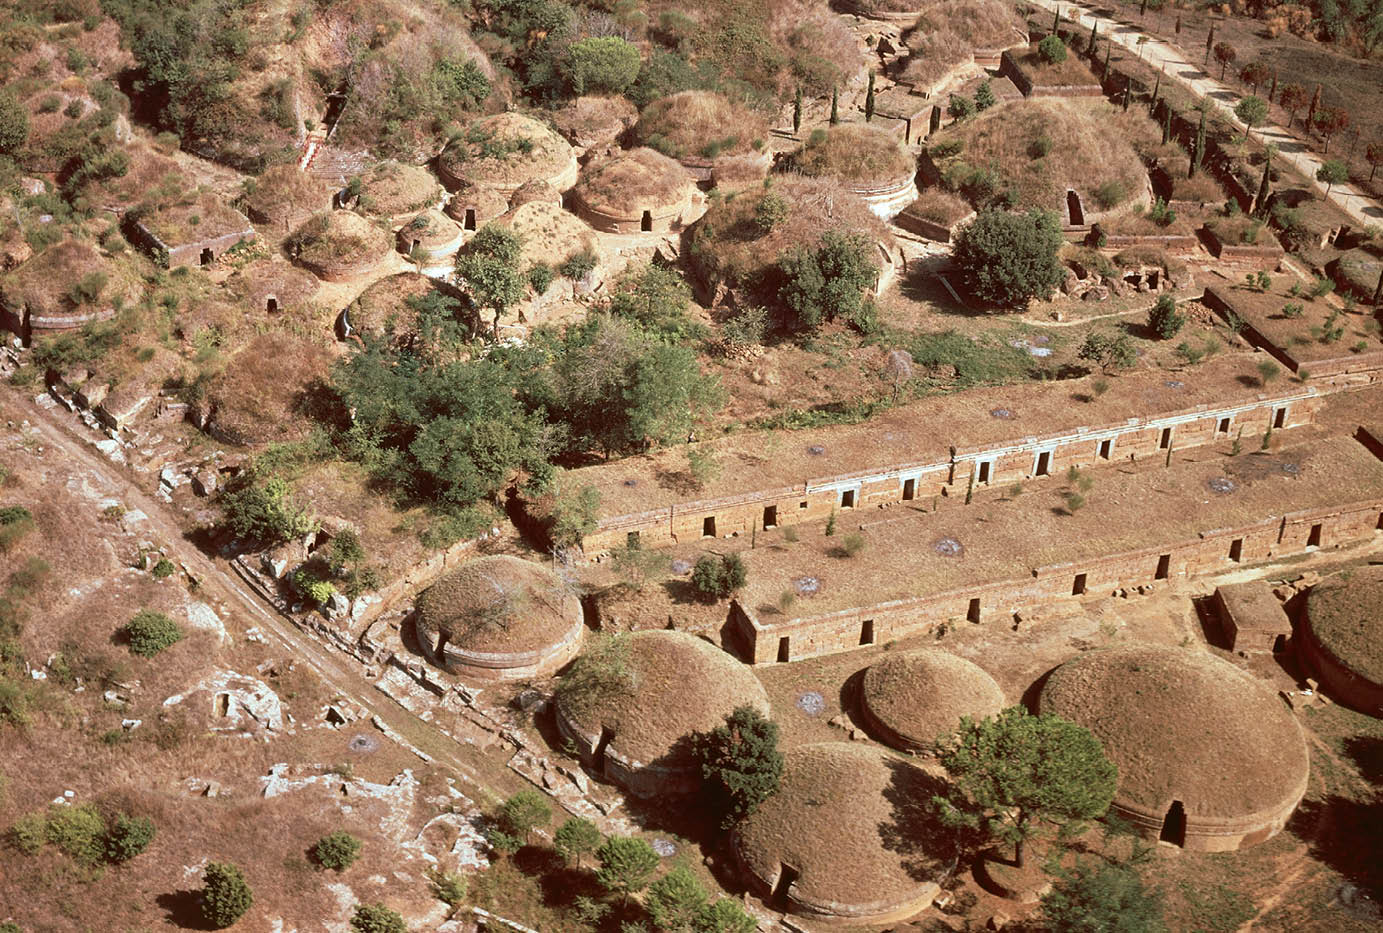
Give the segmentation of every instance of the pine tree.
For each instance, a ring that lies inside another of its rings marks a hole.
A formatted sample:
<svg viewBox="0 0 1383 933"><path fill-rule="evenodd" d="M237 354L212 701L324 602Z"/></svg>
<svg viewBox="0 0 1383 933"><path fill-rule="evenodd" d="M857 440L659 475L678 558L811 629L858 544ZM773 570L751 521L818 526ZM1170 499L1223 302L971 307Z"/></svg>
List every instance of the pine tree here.
<svg viewBox="0 0 1383 933"><path fill-rule="evenodd" d="M799 85L796 90L794 101L793 114L793 130L794 136L798 134L801 126L803 109L803 98L801 85Z"/></svg>
<svg viewBox="0 0 1383 933"><path fill-rule="evenodd" d="M838 108L838 88L833 86L829 122L832 126L837 125L839 121Z"/></svg>
<svg viewBox="0 0 1383 933"><path fill-rule="evenodd" d="M1201 115L1195 138L1189 171L1188 178L1194 177L1200 168L1204 156L1206 141L1206 127L1208 108L1203 103L1200 108Z"/></svg>
<svg viewBox="0 0 1383 933"><path fill-rule="evenodd" d="M1169 103L1165 99L1162 103L1163 114L1162 143L1164 146L1169 143L1172 134L1173 112Z"/></svg>
<svg viewBox="0 0 1383 933"><path fill-rule="evenodd" d="M719 816L722 827L727 829L754 812L763 801L777 791L783 770L784 760L778 749L779 727L747 704L738 708L719 726L709 732L695 734L691 742L694 753L700 763L707 803Z"/></svg>
<svg viewBox="0 0 1383 933"><path fill-rule="evenodd" d="M641 890L648 885L660 862L658 854L646 840L640 838L611 836L596 852L600 867L596 873L596 880L608 893L621 895L627 905L632 894Z"/></svg>
<svg viewBox="0 0 1383 933"><path fill-rule="evenodd" d="M875 109L875 74L871 71L869 75L867 91L865 102L865 119L866 123L871 122Z"/></svg>

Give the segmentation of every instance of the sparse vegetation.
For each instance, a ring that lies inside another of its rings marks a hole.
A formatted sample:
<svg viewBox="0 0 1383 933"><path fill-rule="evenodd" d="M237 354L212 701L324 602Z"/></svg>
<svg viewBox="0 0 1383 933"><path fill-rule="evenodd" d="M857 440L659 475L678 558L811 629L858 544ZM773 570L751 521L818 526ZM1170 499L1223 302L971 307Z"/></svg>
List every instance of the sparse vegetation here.
<svg viewBox="0 0 1383 933"><path fill-rule="evenodd" d="M339 830L320 838L313 848L313 856L318 865L325 869L342 871L350 866L358 858L363 845L359 839L347 832Z"/></svg>
<svg viewBox="0 0 1383 933"><path fill-rule="evenodd" d="M132 652L146 658L151 658L175 644L183 638L182 628L166 615L157 611L145 609L139 612L125 625L122 632Z"/></svg>

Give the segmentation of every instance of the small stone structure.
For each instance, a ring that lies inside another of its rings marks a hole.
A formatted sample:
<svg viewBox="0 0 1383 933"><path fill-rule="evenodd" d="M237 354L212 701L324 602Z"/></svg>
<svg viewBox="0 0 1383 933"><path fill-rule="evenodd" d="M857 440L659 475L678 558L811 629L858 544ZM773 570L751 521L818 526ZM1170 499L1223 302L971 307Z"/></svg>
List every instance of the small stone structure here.
<svg viewBox="0 0 1383 933"><path fill-rule="evenodd" d="M584 634L584 618L579 596L559 575L544 566L504 554L473 559L448 573L420 595L416 603L415 630L425 656L449 672L469 679L511 681L551 676L578 654Z"/></svg>
<svg viewBox="0 0 1383 933"><path fill-rule="evenodd" d="M1314 587L1308 595L1306 616L1299 634L1299 651L1307 667L1319 677L1322 687L1341 702L1375 717L1383 717L1383 566L1370 566L1341 574Z"/></svg>
<svg viewBox="0 0 1383 933"><path fill-rule="evenodd" d="M398 249L426 271L436 268L448 271L453 258L462 246L465 236L460 226L440 211L430 210L419 214L401 227L396 235Z"/></svg>
<svg viewBox="0 0 1383 933"><path fill-rule="evenodd" d="M955 731L962 717L980 719L997 714L1005 705L1004 693L989 674L973 662L939 649L922 649L901 654L891 654L867 668L862 679L860 694L862 719L869 732L893 747L909 751L927 749L939 738Z"/></svg>
<svg viewBox="0 0 1383 933"><path fill-rule="evenodd" d="M616 233L668 233L696 218L690 216L696 188L692 178L678 162L649 148L640 148L592 161L584 170L572 193L574 212L597 231Z"/></svg>
<svg viewBox="0 0 1383 933"><path fill-rule="evenodd" d="M1293 714L1267 686L1229 662L1200 649L1137 645L1090 652L1067 662L1050 675L1039 696L1040 711L1054 713L1092 730L1119 771L1118 786L1111 812L1130 822L1143 837L1188 849L1212 852L1230 851L1264 842L1281 830L1307 790L1309 762L1305 737Z"/></svg>
<svg viewBox="0 0 1383 933"><path fill-rule="evenodd" d="M685 633L663 630L619 635L594 649L591 658L579 658L556 692L555 719L559 735L575 745L586 768L640 797L695 793L701 785L700 769L689 749L690 735L717 727L738 707L747 705L768 716L770 706L762 684L747 667L709 642ZM592 666L619 670L618 676L587 676Z"/></svg>
<svg viewBox="0 0 1383 933"><path fill-rule="evenodd" d="M510 207L510 198L490 185L466 183L457 188L448 201L444 212L460 225L464 235L469 235L490 221L506 213Z"/></svg>
<svg viewBox="0 0 1383 933"><path fill-rule="evenodd" d="M138 237L167 268L210 265L227 250L242 242L252 240L256 234L247 217L210 195L203 195L193 202L170 206L157 211L135 224Z"/></svg>
<svg viewBox="0 0 1383 933"><path fill-rule="evenodd" d="M1243 583L1222 585L1216 588L1213 598L1223 637L1228 648L1239 652L1280 653L1286 651L1292 635L1292 626L1281 604L1274 595L1271 587L1265 581L1252 581Z"/></svg>
<svg viewBox="0 0 1383 933"><path fill-rule="evenodd" d="M950 833L928 822L925 802L944 785L938 776L873 746L839 742L800 745L787 751L780 788L735 828L731 841L733 853L749 889L772 909L823 921L877 926L897 923L929 907L957 864L947 842Z"/></svg>

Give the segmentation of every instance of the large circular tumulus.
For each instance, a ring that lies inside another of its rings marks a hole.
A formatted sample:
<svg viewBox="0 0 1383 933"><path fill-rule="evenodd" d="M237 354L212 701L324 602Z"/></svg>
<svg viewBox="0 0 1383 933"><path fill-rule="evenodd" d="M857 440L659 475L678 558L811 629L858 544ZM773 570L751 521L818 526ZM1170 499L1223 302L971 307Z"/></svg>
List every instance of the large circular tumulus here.
<svg viewBox="0 0 1383 933"><path fill-rule="evenodd" d="M923 649L915 651L889 655L865 670L861 685L861 708L866 727L889 745L906 750L929 748L937 739L955 732L963 716L980 719L997 714L1005 705L1004 693L990 675L970 661L940 649Z"/></svg>
<svg viewBox="0 0 1383 933"><path fill-rule="evenodd" d="M687 170L674 159L648 148L643 147L595 161L586 167L573 192L576 213L596 230L621 233L652 232L666 233L680 222L690 207L695 185Z"/></svg>
<svg viewBox="0 0 1383 933"><path fill-rule="evenodd" d="M1301 646L1308 666L1319 675L1321 683L1340 701L1374 716L1383 716L1383 566L1370 566L1337 576L1314 587L1308 594L1306 620L1301 632Z"/></svg>
<svg viewBox="0 0 1383 933"><path fill-rule="evenodd" d="M358 214L343 209L312 216L285 240L285 249L295 261L325 281L339 281L365 274L379 264L390 251L390 236Z"/></svg>
<svg viewBox="0 0 1383 933"><path fill-rule="evenodd" d="M837 742L802 745L787 751L780 788L737 827L731 843L750 890L770 901L770 907L819 919L867 924L895 923L929 907L956 863L949 833L929 820L928 800L941 788L938 777L877 747Z"/></svg>
<svg viewBox="0 0 1383 933"><path fill-rule="evenodd" d="M439 156L437 162L438 173L448 188L455 190L471 185L487 186L507 196L528 181L545 181L558 191L567 191L575 182L579 171L574 149L556 131L534 118L517 112L506 112L481 119L474 124Z"/></svg>
<svg viewBox="0 0 1383 933"><path fill-rule="evenodd" d="M113 263L91 244L76 240L67 240L51 246L0 278L0 329L10 330L27 341L31 335L75 329L114 317L117 308L134 304L140 294L138 278L125 266Z"/></svg>
<svg viewBox="0 0 1383 933"><path fill-rule="evenodd" d="M914 179L916 168L914 159L890 132L871 125L848 124L835 126L812 134L804 146L793 157L794 166L808 176L837 178L845 187L859 195L879 217L889 220L919 196Z"/></svg>
<svg viewBox="0 0 1383 933"><path fill-rule="evenodd" d="M473 559L447 574L422 593L416 603L415 628L425 655L451 673L492 680L512 680L551 675L575 656L580 648L584 631L582 609L578 595L559 575L541 565L504 554Z"/></svg>
<svg viewBox="0 0 1383 933"><path fill-rule="evenodd" d="M766 173L771 163L771 155L765 143L768 133L767 121L758 113L716 92L689 89L654 101L643 110L633 132L640 145L651 147L682 162L698 181L710 180L715 162L728 157L752 156L761 176Z"/></svg>
<svg viewBox="0 0 1383 933"><path fill-rule="evenodd" d="M661 630L618 635L593 647L574 664L556 691L556 722L561 735L575 744L585 765L639 797L695 792L700 786L700 772L690 750L691 735L718 727L737 707L750 706L767 716L770 707L763 687L747 666L708 642L685 633Z"/></svg>
<svg viewBox="0 0 1383 933"><path fill-rule="evenodd" d="M1200 851L1227 851L1262 842L1280 831L1306 791L1309 763L1303 732L1289 710L1267 687L1229 662L1201 650L1153 646L1130 646L1083 654L1055 669L1039 695L1040 711L1054 713L1091 730L1120 771L1112 811L1131 822L1143 836Z"/></svg>

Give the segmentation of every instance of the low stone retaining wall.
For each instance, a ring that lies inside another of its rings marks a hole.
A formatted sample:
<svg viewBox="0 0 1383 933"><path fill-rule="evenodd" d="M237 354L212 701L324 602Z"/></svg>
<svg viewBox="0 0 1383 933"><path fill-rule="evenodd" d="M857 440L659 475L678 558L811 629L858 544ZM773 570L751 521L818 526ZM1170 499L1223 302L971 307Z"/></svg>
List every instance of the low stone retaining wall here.
<svg viewBox="0 0 1383 933"><path fill-rule="evenodd" d="M1319 641L1312 629L1308 618L1300 627L1296 642L1307 667L1316 673L1322 686L1339 702L1372 716L1383 718L1383 686L1352 670L1342 662Z"/></svg>

